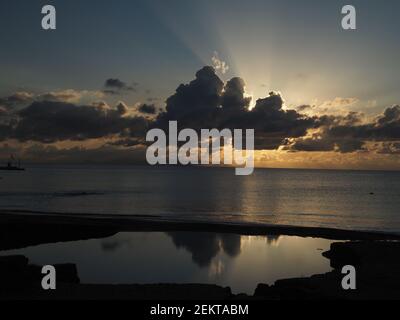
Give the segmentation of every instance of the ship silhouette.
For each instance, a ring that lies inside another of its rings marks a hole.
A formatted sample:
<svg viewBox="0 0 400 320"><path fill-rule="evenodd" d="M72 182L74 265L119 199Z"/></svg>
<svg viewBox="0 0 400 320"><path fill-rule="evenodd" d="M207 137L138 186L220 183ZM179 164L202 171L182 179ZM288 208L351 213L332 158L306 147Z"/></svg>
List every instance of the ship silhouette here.
<svg viewBox="0 0 400 320"><path fill-rule="evenodd" d="M18 162L12 154L9 159L6 166L0 166L0 170L20 171L24 171L26 169L22 167L21 168L21 164L19 159L18 158Z"/></svg>

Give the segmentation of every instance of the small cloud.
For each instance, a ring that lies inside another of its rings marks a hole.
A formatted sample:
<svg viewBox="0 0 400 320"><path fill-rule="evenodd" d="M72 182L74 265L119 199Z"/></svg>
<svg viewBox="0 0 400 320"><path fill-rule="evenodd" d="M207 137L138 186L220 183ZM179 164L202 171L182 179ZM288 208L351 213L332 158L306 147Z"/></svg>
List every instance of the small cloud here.
<svg viewBox="0 0 400 320"><path fill-rule="evenodd" d="M128 112L128 108L124 102L119 102L119 103L116 108L120 115L123 115L127 113Z"/></svg>
<svg viewBox="0 0 400 320"><path fill-rule="evenodd" d="M115 78L110 78L106 80L104 85L105 89L105 90L102 91L107 94L111 94L113 95L120 94L125 91L135 91L138 84L139 83L135 82L131 85L129 85L119 79Z"/></svg>
<svg viewBox="0 0 400 320"><path fill-rule="evenodd" d="M225 74L229 69L229 67L226 62L220 59L219 56L218 52L215 51L211 59L212 61L213 66L215 69L215 70L219 71L223 74Z"/></svg>
<svg viewBox="0 0 400 320"><path fill-rule="evenodd" d="M351 106L359 102L359 99L355 98L345 98L337 97L332 100L326 101L320 106L322 107L331 108L335 108L346 107Z"/></svg>
<svg viewBox="0 0 400 320"><path fill-rule="evenodd" d="M0 98L0 105L6 108L21 107L26 106L30 104L35 101L41 101L64 102L75 103L84 100L89 101L95 99L100 99L104 96L104 92L99 91L81 90L69 89L59 90L46 92L37 94L38 93L22 92L17 92L9 96Z"/></svg>
<svg viewBox="0 0 400 320"><path fill-rule="evenodd" d="M141 105L140 105L138 109L139 111L139 112L147 114L154 114L156 113L156 109L154 105L152 104L143 104Z"/></svg>
<svg viewBox="0 0 400 320"><path fill-rule="evenodd" d="M310 110L314 107L310 105L301 105L296 107L297 111L302 112L309 110Z"/></svg>
<svg viewBox="0 0 400 320"><path fill-rule="evenodd" d="M152 103L159 101L160 99L156 97L148 97L146 100L147 102Z"/></svg>

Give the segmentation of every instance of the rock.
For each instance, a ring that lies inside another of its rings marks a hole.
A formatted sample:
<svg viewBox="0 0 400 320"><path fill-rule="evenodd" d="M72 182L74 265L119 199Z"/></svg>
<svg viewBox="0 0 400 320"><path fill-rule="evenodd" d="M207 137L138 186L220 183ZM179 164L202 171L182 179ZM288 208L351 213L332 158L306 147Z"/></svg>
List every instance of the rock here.
<svg viewBox="0 0 400 320"><path fill-rule="evenodd" d="M29 264L29 260L25 256L19 255L14 256L0 256L0 298L8 295L12 293L33 289L37 290L41 290L41 283L43 276L41 272L43 266L40 266ZM56 269L56 274L57 284L62 283L79 284L80 281L78 275L77 269L75 264L59 264L54 266Z"/></svg>
<svg viewBox="0 0 400 320"><path fill-rule="evenodd" d="M352 247L345 243L332 243L329 251L321 253L322 255L330 260L330 264L332 268L336 269L340 269L346 265L351 265L357 267L361 265L361 259L359 255Z"/></svg>
<svg viewBox="0 0 400 320"><path fill-rule="evenodd" d="M76 265L71 263L66 263L68 264L60 264L54 265L54 266L56 270L57 278L57 282L68 283L79 284L80 280L78 275L78 271Z"/></svg>

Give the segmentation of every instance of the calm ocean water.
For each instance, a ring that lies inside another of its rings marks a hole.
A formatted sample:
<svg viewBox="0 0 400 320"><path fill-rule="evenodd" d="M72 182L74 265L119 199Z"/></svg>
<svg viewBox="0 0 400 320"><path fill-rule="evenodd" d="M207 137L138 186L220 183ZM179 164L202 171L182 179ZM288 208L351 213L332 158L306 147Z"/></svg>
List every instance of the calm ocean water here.
<svg viewBox="0 0 400 320"><path fill-rule="evenodd" d="M230 221L249 221L276 224L332 227L350 229L400 232L400 172L308 170L256 169L252 176L235 176L233 168L172 167L120 166L31 166L24 172L0 172L0 209L22 209L53 212L158 215L181 218Z"/></svg>

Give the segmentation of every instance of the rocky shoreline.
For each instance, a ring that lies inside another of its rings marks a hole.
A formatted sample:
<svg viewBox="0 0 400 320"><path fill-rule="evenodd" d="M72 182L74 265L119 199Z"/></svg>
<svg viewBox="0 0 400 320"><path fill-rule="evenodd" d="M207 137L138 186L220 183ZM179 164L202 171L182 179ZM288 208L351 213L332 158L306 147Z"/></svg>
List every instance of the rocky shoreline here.
<svg viewBox="0 0 400 320"><path fill-rule="evenodd" d="M25 213L17 213L4 213L0 215L0 250L16 249L38 244L106 237L121 231L179 231L183 230L198 231L208 227L207 231L225 232L229 233L269 235L281 231L279 234L321 237L339 236L337 240L352 240L345 242L334 242L328 251L321 253L328 259L333 270L324 274L314 275L310 277L278 280L272 285L259 283L253 295L232 294L230 287L224 288L216 285L200 284L137 284L111 285L85 284L80 282L78 268L73 264L57 265L57 290L44 291L39 284L42 278L41 266L31 265L25 256L0 256L0 299L13 300L52 299L63 300L67 299L90 300L97 299L152 300L298 300L345 299L400 299L400 244L398 235L366 232L355 232L340 230L291 227L255 225L216 224L198 225L193 223L174 221L167 221L146 217L104 217L83 215L77 216ZM341 268L345 265L353 265L357 272L357 290L343 290L341 286L342 275Z"/></svg>
<svg viewBox="0 0 400 320"><path fill-rule="evenodd" d="M309 277L278 280L271 286L260 283L255 290L253 295L238 294L234 295L229 287L205 284L125 284L121 285L93 284L80 283L77 267L73 264L56 265L57 273L57 290L42 290L40 283L42 278L41 267L30 264L25 256L6 256L0 257L0 281L2 285L0 292L0 299L6 300L107 300L253 300L359 300L400 299L400 243L383 241L333 242L330 249L322 254L330 260L333 271ZM353 264L357 271L357 290L343 290L341 286L342 275L341 271L342 265Z"/></svg>

